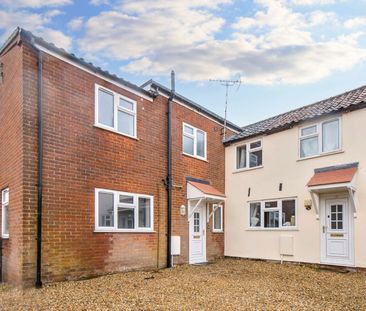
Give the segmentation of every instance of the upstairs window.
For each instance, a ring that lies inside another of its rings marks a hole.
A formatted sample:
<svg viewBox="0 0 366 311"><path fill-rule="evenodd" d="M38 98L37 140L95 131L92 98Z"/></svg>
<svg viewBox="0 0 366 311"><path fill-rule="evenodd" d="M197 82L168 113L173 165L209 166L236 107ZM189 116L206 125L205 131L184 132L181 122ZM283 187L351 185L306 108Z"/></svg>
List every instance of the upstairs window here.
<svg viewBox="0 0 366 311"><path fill-rule="evenodd" d="M96 125L100 127L114 131L130 137L136 137L136 102L126 97L100 86L96 85L95 91L96 93Z"/></svg>
<svg viewBox="0 0 366 311"><path fill-rule="evenodd" d="M281 199L277 200L265 201L253 202L249 204L249 226L252 228L262 228L266 229L277 228L290 228L296 226L296 199L291 198L287 199Z"/></svg>
<svg viewBox="0 0 366 311"><path fill-rule="evenodd" d="M202 159L206 160L207 156L207 134L203 131L185 123L183 123L183 153L189 155Z"/></svg>
<svg viewBox="0 0 366 311"><path fill-rule="evenodd" d="M335 151L340 150L341 146L340 139L340 117L335 119L329 120L308 126L300 128L299 138L300 142L300 158L304 158L311 157Z"/></svg>
<svg viewBox="0 0 366 311"><path fill-rule="evenodd" d="M236 152L236 169L241 170L239 169L253 168L262 166L262 142L263 141L259 140L257 141L251 142L237 147Z"/></svg>
<svg viewBox="0 0 366 311"><path fill-rule="evenodd" d="M100 189L96 189L96 230L107 231L153 231L153 198L152 196L106 190Z"/></svg>
<svg viewBox="0 0 366 311"><path fill-rule="evenodd" d="M2 191L2 238L9 238L9 218L8 214L9 210L9 189L7 188Z"/></svg>

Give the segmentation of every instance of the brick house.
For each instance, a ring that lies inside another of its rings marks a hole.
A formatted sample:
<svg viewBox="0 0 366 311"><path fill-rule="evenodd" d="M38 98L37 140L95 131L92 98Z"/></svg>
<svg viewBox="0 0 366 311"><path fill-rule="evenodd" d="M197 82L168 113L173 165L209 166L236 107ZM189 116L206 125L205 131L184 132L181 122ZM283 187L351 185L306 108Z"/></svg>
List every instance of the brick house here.
<svg viewBox="0 0 366 311"><path fill-rule="evenodd" d="M33 285L36 280L47 282L76 279L131 269L159 268L167 266L168 204L166 181L168 170L168 102L172 95L170 89L150 80L140 88L50 44L22 29L17 29L0 49L0 187L2 199L1 216L1 267L3 281L24 286ZM176 93L172 105L172 160L171 251L174 263L193 263L209 261L224 254L223 209L225 198L223 127L223 118ZM229 135L238 132L241 128L228 122Z"/></svg>

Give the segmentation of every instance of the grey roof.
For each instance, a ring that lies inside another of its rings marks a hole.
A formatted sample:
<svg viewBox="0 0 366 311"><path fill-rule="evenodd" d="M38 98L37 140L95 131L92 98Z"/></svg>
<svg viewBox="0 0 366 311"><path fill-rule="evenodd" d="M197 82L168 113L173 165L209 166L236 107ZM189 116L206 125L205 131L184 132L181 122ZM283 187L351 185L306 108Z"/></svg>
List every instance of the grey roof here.
<svg viewBox="0 0 366 311"><path fill-rule="evenodd" d="M270 134L288 129L301 122L319 117L321 116L360 109L366 107L366 86L363 86L356 89L329 98L282 114L242 127L241 132L226 139L223 143L228 144L237 141L246 139L261 135Z"/></svg>
<svg viewBox="0 0 366 311"><path fill-rule="evenodd" d="M61 48L56 47L53 43L46 42L43 38L38 37L28 31L18 27L11 35L5 43L1 46L0 51L0 55L11 43L19 34L21 39L34 47L38 45L54 53L75 63L84 68L102 76L113 81L129 88L139 93L152 98L152 94L144 89L117 76L111 73L96 66L90 62L88 62L82 58L77 57L75 54L69 53L65 50Z"/></svg>
<svg viewBox="0 0 366 311"><path fill-rule="evenodd" d="M218 122L222 124L224 124L224 118L202 106L178 93L175 93L175 98L190 107L204 114ZM152 90L160 92L166 95L166 96L170 96L170 94L171 90L163 85L151 79L140 86L144 88L150 87ZM241 127L229 121L227 121L227 127L237 132L239 132L243 129Z"/></svg>
<svg viewBox="0 0 366 311"><path fill-rule="evenodd" d="M317 173L327 172L331 171L342 170L352 168L358 168L359 164L359 162L354 162L352 163L351 163L339 165L332 166L320 168L314 169L314 172Z"/></svg>

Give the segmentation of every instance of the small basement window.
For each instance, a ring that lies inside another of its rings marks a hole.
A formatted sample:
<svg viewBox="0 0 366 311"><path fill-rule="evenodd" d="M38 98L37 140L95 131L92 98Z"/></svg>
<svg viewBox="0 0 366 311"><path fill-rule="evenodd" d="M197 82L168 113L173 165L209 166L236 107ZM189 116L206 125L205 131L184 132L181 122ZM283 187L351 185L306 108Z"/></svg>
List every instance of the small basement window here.
<svg viewBox="0 0 366 311"><path fill-rule="evenodd" d="M291 228L296 227L296 206L297 202L295 198L285 198L287 199L272 200L266 201L250 202L249 207L249 228L261 228L265 229L282 228Z"/></svg>
<svg viewBox="0 0 366 311"><path fill-rule="evenodd" d="M2 238L9 238L9 189L7 188L2 191L2 234Z"/></svg>
<svg viewBox="0 0 366 311"><path fill-rule="evenodd" d="M124 96L96 84L95 91L96 95L95 106L95 124L99 127L117 132L130 137L136 138L136 102Z"/></svg>
<svg viewBox="0 0 366 311"><path fill-rule="evenodd" d="M127 232L134 231L153 231L153 196L130 193L101 189L96 189L95 192L96 202L95 206L96 214L96 220L95 227L96 231L118 231L122 232L127 231Z"/></svg>

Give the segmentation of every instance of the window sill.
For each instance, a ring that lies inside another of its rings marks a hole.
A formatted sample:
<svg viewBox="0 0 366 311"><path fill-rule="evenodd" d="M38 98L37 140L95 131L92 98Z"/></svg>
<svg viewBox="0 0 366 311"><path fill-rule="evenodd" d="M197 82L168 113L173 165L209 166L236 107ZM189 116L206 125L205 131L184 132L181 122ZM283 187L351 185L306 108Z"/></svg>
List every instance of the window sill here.
<svg viewBox="0 0 366 311"><path fill-rule="evenodd" d="M284 232L291 231L298 231L300 230L296 227L293 227L289 228L247 228L246 231L264 231L262 232L269 231L286 231Z"/></svg>
<svg viewBox="0 0 366 311"><path fill-rule="evenodd" d="M262 165L260 166L249 168L237 169L232 172L234 174L243 172L250 171L258 169L261 169L265 167Z"/></svg>
<svg viewBox="0 0 366 311"><path fill-rule="evenodd" d="M212 230L212 233L224 233L224 231L222 230Z"/></svg>
<svg viewBox="0 0 366 311"><path fill-rule="evenodd" d="M7 239L5 240L9 239L9 235L4 234L0 237L3 239Z"/></svg>
<svg viewBox="0 0 366 311"><path fill-rule="evenodd" d="M97 124L94 124L94 127L97 128L101 129L117 134L128 138L133 139L137 141L140 140L135 136L133 136L119 132L113 129L106 126L101 125Z"/></svg>
<svg viewBox="0 0 366 311"><path fill-rule="evenodd" d="M303 158L300 158L296 161L300 162L298 161L303 161L316 158L328 156L337 154L344 153L344 150L339 150L335 151L324 153L317 155L307 157Z"/></svg>
<svg viewBox="0 0 366 311"><path fill-rule="evenodd" d="M122 230L112 229L96 229L95 228L94 233L140 233L156 233L156 231L152 230L126 230L120 229Z"/></svg>
<svg viewBox="0 0 366 311"><path fill-rule="evenodd" d="M203 158L192 155L182 152L183 155L188 157L203 161L208 163L208 160L205 158Z"/></svg>

